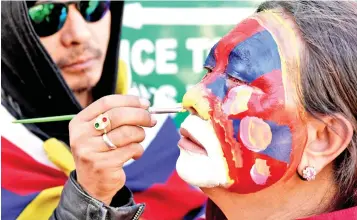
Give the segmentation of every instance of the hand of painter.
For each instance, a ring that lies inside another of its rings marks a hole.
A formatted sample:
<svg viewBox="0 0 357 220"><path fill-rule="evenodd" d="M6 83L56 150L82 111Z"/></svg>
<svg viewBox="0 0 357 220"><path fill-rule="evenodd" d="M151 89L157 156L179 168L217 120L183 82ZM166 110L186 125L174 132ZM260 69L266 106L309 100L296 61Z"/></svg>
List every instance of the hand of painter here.
<svg viewBox="0 0 357 220"><path fill-rule="evenodd" d="M124 185L126 178L123 168L123 164L132 158L136 159L142 155L143 149L140 143L145 139L145 133L143 127L151 127L155 125L156 121L147 110L150 104L147 100L140 99L134 96L112 95L101 98L93 103L82 111L72 119L69 125L70 143L75 162L78 182L89 195L109 205L113 197ZM107 136L110 140L117 148L112 149L104 142L102 136L105 131L96 129L96 118L101 114L108 118L110 123L106 128Z"/></svg>

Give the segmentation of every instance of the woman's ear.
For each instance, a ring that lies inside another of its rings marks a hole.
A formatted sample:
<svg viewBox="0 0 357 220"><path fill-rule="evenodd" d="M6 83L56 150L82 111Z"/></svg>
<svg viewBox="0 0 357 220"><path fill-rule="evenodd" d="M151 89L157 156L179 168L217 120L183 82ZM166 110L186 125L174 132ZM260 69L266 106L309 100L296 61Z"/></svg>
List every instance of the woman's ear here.
<svg viewBox="0 0 357 220"><path fill-rule="evenodd" d="M322 116L317 119L313 118L309 119L307 123L308 131L308 140L306 145L302 156L301 161L298 167L298 173L303 177L303 172L306 167L312 167L316 170L317 176L319 172L320 172L347 148L352 139L353 133L353 129L352 125L343 115L339 114L336 114L328 116Z"/></svg>

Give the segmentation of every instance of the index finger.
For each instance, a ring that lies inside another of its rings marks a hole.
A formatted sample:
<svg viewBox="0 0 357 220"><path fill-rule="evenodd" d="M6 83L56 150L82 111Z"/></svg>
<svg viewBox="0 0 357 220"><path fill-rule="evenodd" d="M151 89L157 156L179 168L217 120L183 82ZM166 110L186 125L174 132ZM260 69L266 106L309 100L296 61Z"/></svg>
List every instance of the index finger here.
<svg viewBox="0 0 357 220"><path fill-rule="evenodd" d="M150 102L147 100L136 96L130 95L121 95L117 94L115 95L109 95L101 98L90 105L77 114L76 118L82 121L90 121L99 115L113 108L122 107L134 107L146 109L150 106Z"/></svg>

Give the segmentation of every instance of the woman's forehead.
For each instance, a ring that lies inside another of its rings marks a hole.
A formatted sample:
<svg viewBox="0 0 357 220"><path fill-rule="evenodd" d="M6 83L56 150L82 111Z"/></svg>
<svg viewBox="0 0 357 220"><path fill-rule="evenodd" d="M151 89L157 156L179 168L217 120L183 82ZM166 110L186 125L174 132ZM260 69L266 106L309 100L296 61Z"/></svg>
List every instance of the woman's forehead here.
<svg viewBox="0 0 357 220"><path fill-rule="evenodd" d="M300 55L301 39L299 35L298 31L292 17L286 13L280 10L269 10L254 14L252 18L257 20L267 31L269 31L278 45L280 54L282 55L287 62L292 63L298 67L300 67Z"/></svg>
<svg viewBox="0 0 357 220"><path fill-rule="evenodd" d="M240 23L215 46L209 56L214 56L207 59L206 65L215 68L215 71L224 72L244 82L251 83L263 75L271 73L272 71L281 70L281 64L280 57L277 45L272 35L255 19L247 19ZM225 68L224 70L219 68Z"/></svg>
<svg viewBox="0 0 357 220"><path fill-rule="evenodd" d="M212 69L217 66L216 65L217 58L227 59L225 61L233 62L238 60L229 60L229 56L239 55L244 59L249 59L244 55L255 53L265 53L270 52L274 53L277 49L284 66L284 64L295 65L299 71L300 63L299 52L300 42L296 32L294 29L295 24L287 15L280 11L274 11L266 11L254 14L241 22L220 40L212 49L206 60L205 67ZM259 58L259 56L249 58ZM289 69L293 69L290 66Z"/></svg>
<svg viewBox="0 0 357 220"><path fill-rule="evenodd" d="M293 19L290 15L279 9L275 9L273 10L268 10L255 14L254 18L271 33L274 39L278 46L280 58L281 58L282 72L282 78L285 90L285 101L286 105L293 106L297 105L297 91L300 90L300 81L301 74L300 70L301 64L300 65L301 59L301 51L302 41Z"/></svg>
<svg viewBox="0 0 357 220"><path fill-rule="evenodd" d="M236 77L248 82L262 75L267 73L274 68L278 68L281 72L282 80L285 90L285 103L289 105L296 105L296 99L295 95L300 85L300 55L301 39L295 27L296 26L292 18L281 10L268 10L262 12L256 13L244 20L218 42L213 48L206 61L206 65L212 69L213 65L212 61L216 61L213 57L217 58L217 54L221 57L227 52L227 64L224 71L231 73L237 73ZM217 47L223 48L220 51Z"/></svg>

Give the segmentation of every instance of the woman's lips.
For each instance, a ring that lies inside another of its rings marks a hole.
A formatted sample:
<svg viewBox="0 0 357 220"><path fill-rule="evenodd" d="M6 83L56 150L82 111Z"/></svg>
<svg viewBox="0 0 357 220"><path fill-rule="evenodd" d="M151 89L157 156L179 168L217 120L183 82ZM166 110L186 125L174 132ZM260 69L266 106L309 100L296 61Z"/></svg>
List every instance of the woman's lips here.
<svg viewBox="0 0 357 220"><path fill-rule="evenodd" d="M182 136L178 143L178 146L183 149L188 151L200 154L207 155L208 155L206 150L200 142L195 139L186 129L182 128L180 128L180 133Z"/></svg>

